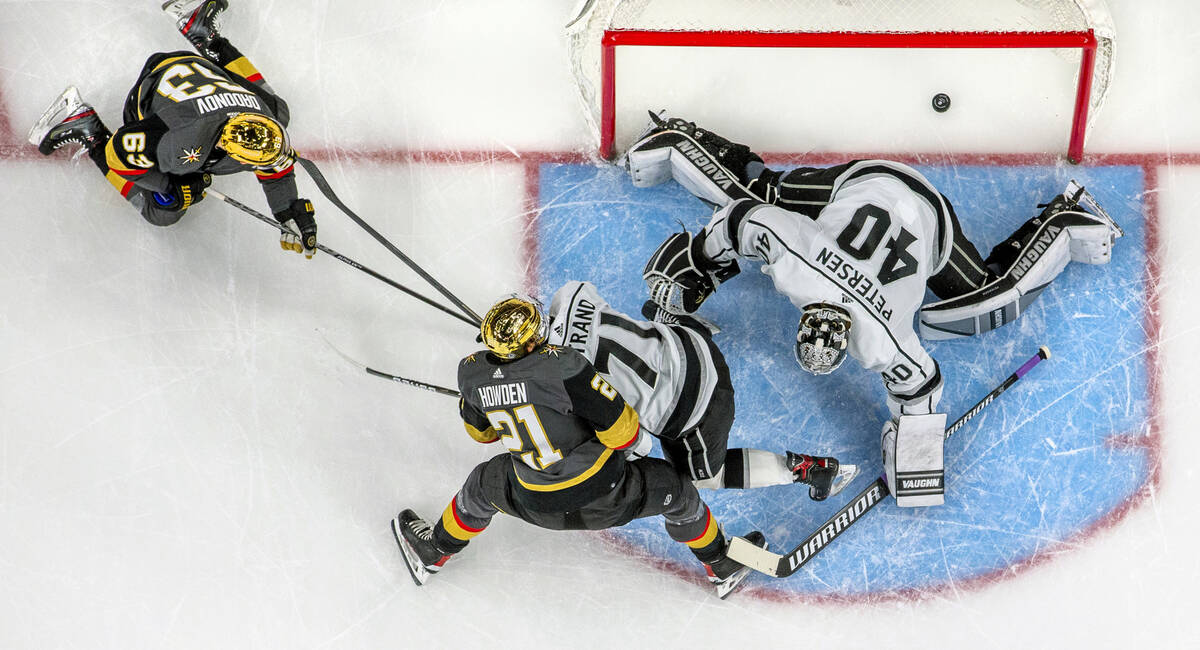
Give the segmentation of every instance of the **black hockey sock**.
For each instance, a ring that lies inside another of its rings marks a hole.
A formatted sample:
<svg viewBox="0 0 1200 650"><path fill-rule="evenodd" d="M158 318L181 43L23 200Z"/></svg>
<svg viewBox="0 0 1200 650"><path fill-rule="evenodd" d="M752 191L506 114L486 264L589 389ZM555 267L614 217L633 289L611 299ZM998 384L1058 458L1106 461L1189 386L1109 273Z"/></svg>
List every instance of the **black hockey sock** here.
<svg viewBox="0 0 1200 650"><path fill-rule="evenodd" d="M217 36L213 38L208 47L209 51L216 56L209 58L223 68L243 56L225 37Z"/></svg>
<svg viewBox="0 0 1200 650"><path fill-rule="evenodd" d="M107 163L106 148L107 143L111 136L106 128L103 136L97 138L95 142L88 148L88 155L95 165L100 169L101 173L107 175L109 171L109 167Z"/></svg>

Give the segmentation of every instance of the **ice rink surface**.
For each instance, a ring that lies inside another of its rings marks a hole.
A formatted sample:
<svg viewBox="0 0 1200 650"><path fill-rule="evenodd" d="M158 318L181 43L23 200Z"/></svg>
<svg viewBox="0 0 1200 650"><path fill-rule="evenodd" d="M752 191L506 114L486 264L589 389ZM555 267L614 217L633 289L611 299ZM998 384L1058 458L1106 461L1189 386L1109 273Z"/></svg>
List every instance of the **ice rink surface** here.
<svg viewBox="0 0 1200 650"><path fill-rule="evenodd" d="M171 228L154 228L140 219L85 159L44 158L23 142L26 129L64 85L75 83L113 128L125 94L149 53L188 48L153 2L0 1L0 222L6 243L0 277L0 648L283 648L792 646L964 648L1199 647L1200 631L1192 618L1200 561L1191 546L1200 528L1192 487L1200 444L1191 430L1200 384L1195 377L1200 184L1199 65L1200 6L1180 0L1109 0L1117 29L1117 77L1078 167L1062 163L1069 117L1054 110L1059 85L1010 61L1009 79L979 79L1007 62L967 57L929 73L886 86L887 93L950 91L956 103L946 115L858 96L860 85L831 86L827 67L815 86L780 84L781 106L741 110L673 92L657 73L664 106L765 152L772 165L829 164L860 156L894 157L916 166L953 200L966 231L986 252L1074 177L1087 185L1126 230L1108 267L1069 266L1019 323L972 340L930 344L948 379L943 405L953 419L1044 343L1056 353L947 444L947 505L908 511L885 504L787 581L756 576L728 602L713 598L697 564L668 540L657 519L607 533L552 533L501 516L424 588L412 585L387 524L401 507L436 517L473 465L497 453L464 435L453 400L371 377L332 352L323 337L366 364L396 374L452 386L457 359L477 348L468 327L325 255L310 261L280 251L271 228L210 198ZM618 309L637 313L643 260L678 221L694 229L708 213L676 185L636 190L620 170L587 159L591 140L575 98L561 29L573 12L566 0L402 2L233 1L222 29L291 104L294 143L317 162L344 201L476 310L522 286L546 299L566 280L591 279ZM789 355L795 315L763 276L749 267L707 305L738 386L735 443L834 455L865 469L845 494L818 505L792 486L705 496L732 533L760 526L777 547L791 547L879 471L877 431L885 410L877 379L849 364L824 384L802 376ZM433 291L341 213L301 174L301 194L315 199L322 243L429 296ZM261 210L266 206L253 179L234 175L213 186ZM994 99L1004 85L1039 98L1036 111ZM642 78L630 92L656 88Z"/></svg>

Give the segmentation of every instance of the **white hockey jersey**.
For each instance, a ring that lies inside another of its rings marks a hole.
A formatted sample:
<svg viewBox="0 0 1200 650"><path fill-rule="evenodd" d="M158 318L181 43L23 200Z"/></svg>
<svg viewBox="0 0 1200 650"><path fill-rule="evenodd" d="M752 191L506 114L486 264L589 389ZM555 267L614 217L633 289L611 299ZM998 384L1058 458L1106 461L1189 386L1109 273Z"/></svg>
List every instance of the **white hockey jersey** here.
<svg viewBox="0 0 1200 650"><path fill-rule="evenodd" d="M602 375L638 413L641 426L657 436L673 438L696 426L707 410L718 378L708 341L699 333L687 327L633 319L613 309L590 282L568 282L553 295L550 307L550 344L573 348L583 353Z"/></svg>
<svg viewBox="0 0 1200 650"><path fill-rule="evenodd" d="M704 254L715 261L726 262L740 257L764 262L761 269L798 309L815 302L835 303L848 310L853 320L848 353L868 369L882 374L892 414L933 412L941 391L940 371L914 332L914 316L924 300L927 279L938 272L948 259L953 235L943 197L914 169L895 162L870 160L851 165L827 187L829 200L815 220L782 208L752 200L736 201L717 211L705 229Z"/></svg>

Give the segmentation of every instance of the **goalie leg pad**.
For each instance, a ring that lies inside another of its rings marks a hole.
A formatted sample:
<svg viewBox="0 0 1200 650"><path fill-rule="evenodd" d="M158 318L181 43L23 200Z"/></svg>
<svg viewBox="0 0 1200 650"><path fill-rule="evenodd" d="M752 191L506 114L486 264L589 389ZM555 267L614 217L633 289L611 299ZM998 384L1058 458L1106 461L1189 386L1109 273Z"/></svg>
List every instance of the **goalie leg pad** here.
<svg viewBox="0 0 1200 650"><path fill-rule="evenodd" d="M1046 218L1039 217L1031 220L993 250L987 259L988 267L1003 269L1003 273L975 291L927 305L920 310L919 329L922 337L932 340L942 340L971 336L995 329L1016 320L1071 261L1102 265L1109 260L1114 235L1109 223L1099 217L1080 211L1063 211Z"/></svg>
<svg viewBox="0 0 1200 650"><path fill-rule="evenodd" d="M694 135L698 130L692 129L687 133L677 130L669 129L651 133L634 145L625 156L626 166L636 187L652 187L673 178L693 195L711 205L722 207L734 200L758 197L748 190L742 178L748 157L738 156L724 156L729 160L723 161L719 150L714 151ZM754 156L744 146L736 145L743 148L749 156Z"/></svg>
<svg viewBox="0 0 1200 650"><path fill-rule="evenodd" d="M935 506L944 504L944 470L943 447L946 415L938 413L925 415L906 415L885 424L881 441L882 453L889 490L894 496L899 507Z"/></svg>

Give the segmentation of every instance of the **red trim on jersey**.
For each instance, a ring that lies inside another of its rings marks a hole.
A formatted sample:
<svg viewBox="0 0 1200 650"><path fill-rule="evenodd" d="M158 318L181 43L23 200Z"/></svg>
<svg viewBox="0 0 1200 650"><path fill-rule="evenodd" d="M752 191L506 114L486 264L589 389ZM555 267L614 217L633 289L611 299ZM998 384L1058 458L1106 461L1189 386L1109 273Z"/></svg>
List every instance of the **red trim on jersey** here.
<svg viewBox="0 0 1200 650"><path fill-rule="evenodd" d="M123 197L128 197L129 192L135 187L134 183L126 181L122 188L121 188L120 192Z"/></svg>
<svg viewBox="0 0 1200 650"><path fill-rule="evenodd" d="M284 170L276 173L266 173L255 171L256 175L260 181L265 180L272 180L284 177L292 173L294 168L294 163Z"/></svg>
<svg viewBox="0 0 1200 650"><path fill-rule="evenodd" d="M136 169L123 170L112 168L109 170L121 176L139 176L145 174L149 170L142 169L134 170Z"/></svg>
<svg viewBox="0 0 1200 650"><path fill-rule="evenodd" d="M246 78L248 82L256 83L263 80L263 75L257 72Z"/></svg>
<svg viewBox="0 0 1200 650"><path fill-rule="evenodd" d="M477 534L485 530L485 527L475 528L468 526L462 521L457 512L456 498L455 496L452 500L450 509L456 523L465 530L473 534Z"/></svg>

